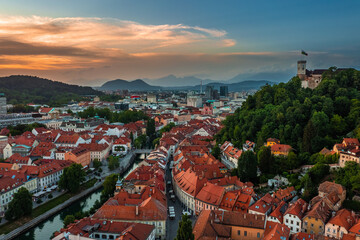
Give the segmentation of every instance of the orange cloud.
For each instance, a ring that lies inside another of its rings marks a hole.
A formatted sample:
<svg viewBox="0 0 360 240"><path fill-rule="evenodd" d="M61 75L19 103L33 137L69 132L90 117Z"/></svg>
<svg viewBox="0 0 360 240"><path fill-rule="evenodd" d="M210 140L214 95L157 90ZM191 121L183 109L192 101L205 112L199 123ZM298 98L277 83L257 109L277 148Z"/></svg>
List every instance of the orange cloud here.
<svg viewBox="0 0 360 240"><path fill-rule="evenodd" d="M184 75L209 75L220 78L225 72L227 76L233 76L243 71L251 69L271 70L277 68L271 60L280 57L285 63L294 57L292 53L279 54L271 52L229 52L236 44L235 40L227 37L227 33L222 30L210 29L180 24L146 25L131 21L124 21L116 19L88 18L53 18L34 16L30 17L8 16L0 16L0 74L31 74L68 82L73 81L96 84L105 80L117 78L132 79L144 77L153 78L169 74Z"/></svg>

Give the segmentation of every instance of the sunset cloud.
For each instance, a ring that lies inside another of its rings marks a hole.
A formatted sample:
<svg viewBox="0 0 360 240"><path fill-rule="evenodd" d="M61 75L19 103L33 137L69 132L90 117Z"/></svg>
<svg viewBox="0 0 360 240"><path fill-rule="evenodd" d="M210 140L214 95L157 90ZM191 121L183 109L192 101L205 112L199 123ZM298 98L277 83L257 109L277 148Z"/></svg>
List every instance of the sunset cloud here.
<svg viewBox="0 0 360 240"><path fill-rule="evenodd" d="M187 75L203 76L218 79L227 79L240 73L251 72L267 72L295 70L296 61L299 57L299 51L272 52L268 51L237 51L247 46L229 37L227 32L223 30L177 24L147 25L132 21L127 21L111 18L55 18L34 16L30 17L14 16L0 16L0 75L19 74L30 74L67 82L73 82L86 85L98 85L109 79L121 78L125 79L148 78L156 78L171 74L182 76ZM337 65L337 59L343 63L355 64L358 59L338 54L323 52L309 52L313 59L327 67L327 60L332 58L332 65Z"/></svg>
<svg viewBox="0 0 360 240"><path fill-rule="evenodd" d="M227 33L223 30L209 29L196 26L189 26L181 24L171 25L167 24L159 25L146 25L135 22L109 18L54 18L34 16L30 17L14 16L0 16L0 62L1 72L8 72L7 69L28 70L39 70L43 71L56 70L69 71L73 69L96 69L105 66L120 65L125 62L144 62L143 57L166 54L204 54L209 51L221 52L223 48L233 47L237 41L226 37Z"/></svg>

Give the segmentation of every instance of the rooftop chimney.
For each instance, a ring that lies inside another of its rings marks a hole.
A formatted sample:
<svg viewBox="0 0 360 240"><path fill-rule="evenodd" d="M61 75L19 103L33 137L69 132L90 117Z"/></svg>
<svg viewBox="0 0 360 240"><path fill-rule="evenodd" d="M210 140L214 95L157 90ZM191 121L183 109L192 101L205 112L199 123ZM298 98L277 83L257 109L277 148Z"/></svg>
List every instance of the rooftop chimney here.
<svg viewBox="0 0 360 240"><path fill-rule="evenodd" d="M136 207L136 216L140 215L139 214L139 210L137 205Z"/></svg>

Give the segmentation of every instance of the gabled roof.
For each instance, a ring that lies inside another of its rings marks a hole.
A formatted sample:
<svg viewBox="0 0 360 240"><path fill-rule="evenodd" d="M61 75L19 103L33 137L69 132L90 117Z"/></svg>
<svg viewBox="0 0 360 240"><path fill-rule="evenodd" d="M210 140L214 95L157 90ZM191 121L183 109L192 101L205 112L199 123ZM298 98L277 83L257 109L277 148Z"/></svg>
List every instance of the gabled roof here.
<svg viewBox="0 0 360 240"><path fill-rule="evenodd" d="M225 192L225 188L211 183L205 183L204 186L196 196L196 199L203 202L211 205L218 206L220 203L222 199L222 197Z"/></svg>
<svg viewBox="0 0 360 240"><path fill-rule="evenodd" d="M273 240L288 239L290 235L290 230L286 225L273 222L269 221L267 221L265 231L264 237L261 239L266 240Z"/></svg>
<svg viewBox="0 0 360 240"><path fill-rule="evenodd" d="M254 214L250 214L237 212L224 211L216 210L203 210L200 215L196 221L193 231L196 239L231 239L231 226L246 227L254 229L264 229L265 225L265 217Z"/></svg>
<svg viewBox="0 0 360 240"><path fill-rule="evenodd" d="M24 157L19 154L20 153L16 153L14 154L7 159L6 162L8 162L12 164L16 163L19 164L27 164L29 162L30 158L28 156L24 156ZM1 182L1 178L0 180Z"/></svg>
<svg viewBox="0 0 360 240"><path fill-rule="evenodd" d="M328 222L328 224L331 224L345 228L347 230L349 230L355 223L355 214L352 212L346 209L342 209L338 211L335 216L331 218Z"/></svg>
<svg viewBox="0 0 360 240"><path fill-rule="evenodd" d="M279 220L281 224L282 222L283 224L283 217L285 212L287 208L287 206L286 202L282 201L275 209L270 215L271 216Z"/></svg>
<svg viewBox="0 0 360 240"><path fill-rule="evenodd" d="M274 198L273 199L269 193L268 193L252 205L250 206L249 210L251 210L260 213L264 214L270 210L270 209L279 201Z"/></svg>
<svg viewBox="0 0 360 240"><path fill-rule="evenodd" d="M330 216L331 212L331 210L324 200L321 200L314 205L309 212L306 213L305 217L309 217L321 220L324 224L325 224Z"/></svg>
<svg viewBox="0 0 360 240"><path fill-rule="evenodd" d="M66 229L62 229L54 235L57 236L61 233L66 233L64 232L70 233L74 235L80 235L83 237L89 237L90 234L94 232L105 233L110 233L119 234L120 236L118 240L126 240L130 239L137 240L146 240L154 229L156 226L139 223L120 222L112 221L95 219L87 217L89 218L84 218L74 223L69 224Z"/></svg>
<svg viewBox="0 0 360 240"><path fill-rule="evenodd" d="M299 198L297 201L289 206L284 215L284 216L288 214L294 215L296 216L300 219L302 219L302 217L306 211L308 205L303 199Z"/></svg>
<svg viewBox="0 0 360 240"><path fill-rule="evenodd" d="M117 220L143 221L153 221L160 220L165 221L167 218L167 206L163 204L163 203L156 199L151 196L145 200L140 204L136 206L120 205L112 205L104 204L92 217L96 219ZM135 213L138 212L138 214Z"/></svg>
<svg viewBox="0 0 360 240"><path fill-rule="evenodd" d="M271 151L273 152L277 151L287 153L291 151L292 147L290 145L282 144L275 144L271 146Z"/></svg>
<svg viewBox="0 0 360 240"><path fill-rule="evenodd" d="M77 134L73 134L71 135L62 135L57 139L55 143L62 144L76 144L78 140L81 137Z"/></svg>
<svg viewBox="0 0 360 240"><path fill-rule="evenodd" d="M335 182L326 181L322 183L319 186L318 190L319 192L323 192L329 194L332 192L334 192L339 195L344 194L342 193L346 190L345 189L342 185L334 183Z"/></svg>

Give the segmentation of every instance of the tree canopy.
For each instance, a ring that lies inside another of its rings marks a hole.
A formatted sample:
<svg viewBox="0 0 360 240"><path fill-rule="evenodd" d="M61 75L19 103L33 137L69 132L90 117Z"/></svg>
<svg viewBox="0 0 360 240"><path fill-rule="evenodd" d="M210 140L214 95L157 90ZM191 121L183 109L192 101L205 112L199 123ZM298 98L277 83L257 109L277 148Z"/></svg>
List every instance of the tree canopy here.
<svg viewBox="0 0 360 240"><path fill-rule="evenodd" d="M26 189L27 188L21 187L18 192L14 193L12 201L8 204L8 209L5 214L5 218L8 220L17 219L23 216L30 215L32 212L32 197L28 190Z"/></svg>
<svg viewBox="0 0 360 240"><path fill-rule="evenodd" d="M59 188L67 190L73 193L75 193L79 191L81 182L85 181L85 176L86 174L81 164L78 164L74 163L68 167L64 169L62 176L60 177L59 184Z"/></svg>
<svg viewBox="0 0 360 240"><path fill-rule="evenodd" d="M175 240L194 240L194 235L192 231L192 223L188 215L186 214L182 216L182 220L179 222L179 226L177 232L177 234Z"/></svg>
<svg viewBox="0 0 360 240"><path fill-rule="evenodd" d="M108 108L99 108L89 107L83 111L78 113L78 116L82 118L86 118L98 116L102 118L104 118L111 122L119 122L127 124L125 123L135 122L139 120L147 120L149 116L146 116L144 112L140 111L134 111L128 110L120 112L114 112L112 111Z"/></svg>
<svg viewBox="0 0 360 240"><path fill-rule="evenodd" d="M108 162L108 167L110 171L114 170L118 168L119 168L120 164L119 159L119 157L111 155L110 157L109 155Z"/></svg>
<svg viewBox="0 0 360 240"><path fill-rule="evenodd" d="M251 151L245 151L247 152L243 152L238 161L238 169L237 167L238 176L242 182L250 181L256 181L257 175L257 161L255 153Z"/></svg>

